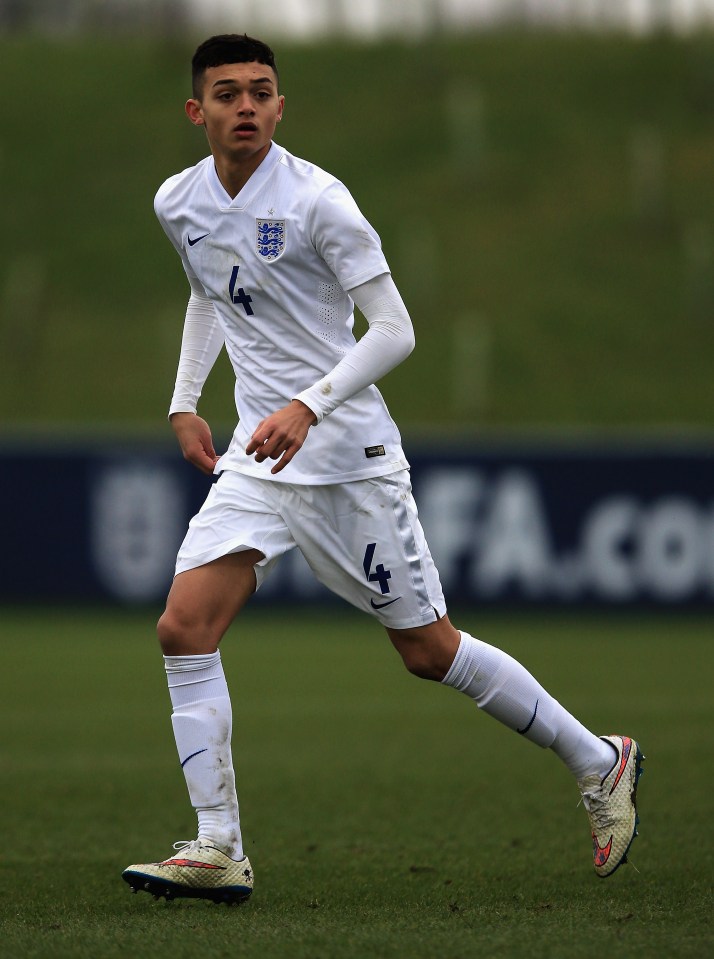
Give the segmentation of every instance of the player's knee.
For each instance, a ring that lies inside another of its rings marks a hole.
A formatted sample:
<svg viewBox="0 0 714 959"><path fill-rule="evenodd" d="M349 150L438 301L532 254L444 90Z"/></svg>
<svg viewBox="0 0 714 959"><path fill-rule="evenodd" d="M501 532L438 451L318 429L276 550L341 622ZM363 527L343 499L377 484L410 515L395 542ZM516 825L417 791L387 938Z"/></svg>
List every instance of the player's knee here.
<svg viewBox="0 0 714 959"><path fill-rule="evenodd" d="M164 655L172 656L193 655L205 655L216 651L224 631L214 622L186 614L170 604L157 622L157 636Z"/></svg>
<svg viewBox="0 0 714 959"><path fill-rule="evenodd" d="M422 646L409 646L399 650L406 669L413 675L419 678L440 682L446 673L438 658L433 655L433 651Z"/></svg>
<svg viewBox="0 0 714 959"><path fill-rule="evenodd" d="M443 680L452 664L461 635L451 625L446 617L425 627L405 630L386 629L393 644L401 656L407 670L417 677L439 682Z"/></svg>
<svg viewBox="0 0 714 959"><path fill-rule="evenodd" d="M167 609L160 618L157 624L157 636L164 655L190 655L192 651L192 645L191 632L187 624L183 622L175 613Z"/></svg>

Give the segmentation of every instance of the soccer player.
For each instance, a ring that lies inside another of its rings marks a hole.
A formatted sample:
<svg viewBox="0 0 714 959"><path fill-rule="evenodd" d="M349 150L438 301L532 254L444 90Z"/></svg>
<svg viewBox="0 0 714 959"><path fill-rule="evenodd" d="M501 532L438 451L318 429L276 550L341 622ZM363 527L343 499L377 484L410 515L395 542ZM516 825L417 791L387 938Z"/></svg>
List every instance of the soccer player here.
<svg viewBox="0 0 714 959"><path fill-rule="evenodd" d="M629 736L594 736L510 656L451 625L436 570L416 514L401 437L374 383L410 354L415 342L410 317L391 276L378 237L343 184L310 162L296 158L272 140L285 108L273 53L263 42L246 36L222 35L200 44L192 60L193 94L184 107L191 123L205 129L211 155L163 183L155 199L156 214L182 261L190 287L170 421L186 460L217 479L179 549L175 576L158 629L173 710L172 721L179 758L198 821L196 840L174 844L177 854L162 862L131 865L122 875L132 888L168 898L195 897L235 903L250 896L254 873L243 848L231 750L231 703L218 648L225 631L283 554L298 547L319 581L382 624L409 672L456 689L521 736L555 752L576 778L590 819L596 874L607 877L624 861L636 830L635 792L643 753ZM226 454L217 456L208 424L196 414L202 387L223 345L234 368L238 423ZM365 316L369 329L357 342L352 333L354 304Z"/></svg>

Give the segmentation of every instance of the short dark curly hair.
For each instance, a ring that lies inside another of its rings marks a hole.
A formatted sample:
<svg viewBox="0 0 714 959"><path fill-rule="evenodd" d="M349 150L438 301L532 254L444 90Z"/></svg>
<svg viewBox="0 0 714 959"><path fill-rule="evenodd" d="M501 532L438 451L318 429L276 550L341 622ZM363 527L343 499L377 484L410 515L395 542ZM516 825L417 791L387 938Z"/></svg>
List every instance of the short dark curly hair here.
<svg viewBox="0 0 714 959"><path fill-rule="evenodd" d="M256 62L271 66L279 83L279 77L273 52L267 44L246 34L221 34L209 38L199 45L192 58L192 82L194 98L201 99L203 88L203 77L206 69L231 63Z"/></svg>

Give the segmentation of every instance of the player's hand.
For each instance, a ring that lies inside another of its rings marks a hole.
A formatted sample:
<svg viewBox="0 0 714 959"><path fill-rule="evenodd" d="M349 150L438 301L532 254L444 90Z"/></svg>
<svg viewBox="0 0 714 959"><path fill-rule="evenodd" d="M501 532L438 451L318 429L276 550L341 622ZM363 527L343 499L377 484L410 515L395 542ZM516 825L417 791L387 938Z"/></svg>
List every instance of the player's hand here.
<svg viewBox="0 0 714 959"><path fill-rule="evenodd" d="M252 436L246 450L247 455L255 454L257 463L269 458L279 461L271 469L272 474L278 473L288 464L303 445L311 426L316 423L316 417L311 409L298 400L293 400L290 404L261 421Z"/></svg>
<svg viewBox="0 0 714 959"><path fill-rule="evenodd" d="M206 421L194 413L173 413L170 420L185 459L204 473L211 475L218 458L214 448L210 429Z"/></svg>

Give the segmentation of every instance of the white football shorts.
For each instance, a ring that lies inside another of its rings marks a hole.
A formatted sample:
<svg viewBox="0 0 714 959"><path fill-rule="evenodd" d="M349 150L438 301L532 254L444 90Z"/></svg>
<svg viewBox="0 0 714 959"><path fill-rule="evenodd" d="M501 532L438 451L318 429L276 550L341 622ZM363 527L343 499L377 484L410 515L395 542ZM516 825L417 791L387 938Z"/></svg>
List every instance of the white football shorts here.
<svg viewBox="0 0 714 959"><path fill-rule="evenodd" d="M211 562L221 556L253 548L265 556L255 567L258 588L283 553L298 547L318 580L339 596L378 619L385 626L402 629L428 624L445 615L446 607L439 578L418 518L407 470L394 474L336 485L294 485L254 478L234 471L224 471L212 487L201 509L192 520L177 557L176 574Z"/></svg>

